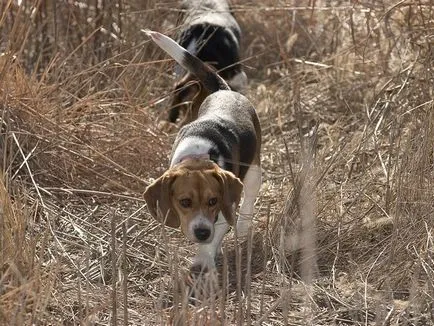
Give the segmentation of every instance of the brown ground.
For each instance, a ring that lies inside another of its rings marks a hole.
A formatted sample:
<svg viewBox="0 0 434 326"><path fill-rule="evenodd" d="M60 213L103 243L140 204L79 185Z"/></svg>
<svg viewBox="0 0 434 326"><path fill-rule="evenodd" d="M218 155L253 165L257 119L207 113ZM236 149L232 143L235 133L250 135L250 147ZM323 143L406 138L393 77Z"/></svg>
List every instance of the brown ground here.
<svg viewBox="0 0 434 326"><path fill-rule="evenodd" d="M218 265L216 296L207 295L193 306L186 295L187 269L195 248L176 230L162 229L149 215L141 194L151 178L159 176L167 166L167 158L174 135L158 131L157 124L166 109L173 79L173 64L139 29L152 28L173 36L177 2L170 1L109 0L96 9L93 1L22 1L5 0L0 5L0 325L71 325L78 324L181 325L258 324L271 325L427 325L434 324L434 89L434 4L428 0L380 1L233 1L234 11L244 31L243 56L250 81L247 96L257 108L263 131L263 182L252 240L237 247L232 233L228 234Z"/></svg>

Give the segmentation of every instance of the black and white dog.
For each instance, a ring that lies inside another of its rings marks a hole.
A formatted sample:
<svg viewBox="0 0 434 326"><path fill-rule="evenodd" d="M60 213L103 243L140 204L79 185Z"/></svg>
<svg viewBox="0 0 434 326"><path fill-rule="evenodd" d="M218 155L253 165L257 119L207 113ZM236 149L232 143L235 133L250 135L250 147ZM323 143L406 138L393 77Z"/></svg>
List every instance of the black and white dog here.
<svg viewBox="0 0 434 326"><path fill-rule="evenodd" d="M240 92L247 86L247 78L240 63L240 48L241 30L230 10L229 4L224 0L183 0L182 5L182 24L178 41L181 46L204 62L208 63L217 70L220 76L224 78L232 90ZM179 65L175 70L179 78L175 86L175 90L168 118L169 122L174 123L181 117L181 126L195 119L200 105L209 93L189 71L185 72Z"/></svg>

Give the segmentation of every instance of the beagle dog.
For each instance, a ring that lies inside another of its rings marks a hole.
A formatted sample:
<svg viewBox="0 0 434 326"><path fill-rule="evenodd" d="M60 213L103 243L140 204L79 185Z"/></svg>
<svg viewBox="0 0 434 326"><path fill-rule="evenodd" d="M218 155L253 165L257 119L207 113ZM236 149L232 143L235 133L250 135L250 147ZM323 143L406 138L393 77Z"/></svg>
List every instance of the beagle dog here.
<svg viewBox="0 0 434 326"><path fill-rule="evenodd" d="M183 26L178 41L180 45L203 61L212 65L227 82L232 90L240 92L247 86L247 78L239 62L240 43L241 33L240 27L231 13L229 5L226 0L184 0L181 7L184 13ZM181 114L181 125L196 119L200 105L209 94L208 90L204 88L194 75L189 72L185 72L181 67L177 66L175 70L179 79L175 87L168 119L169 123L176 123Z"/></svg>
<svg viewBox="0 0 434 326"><path fill-rule="evenodd" d="M222 241L230 226L236 226L237 237L245 237L252 222L255 201L261 185L260 151L261 147L261 133L260 124L254 107L245 96L230 89L227 83L215 71L170 38L157 32L145 31L159 47L164 50L189 72L197 77L210 94L200 106L197 119L182 127L177 135L172 150L169 169L146 189L144 195L149 211L154 218L170 227L180 227L188 239L200 245L192 267L193 270L206 270L214 267L214 259L221 246ZM238 218L236 212L243 193L244 192Z"/></svg>

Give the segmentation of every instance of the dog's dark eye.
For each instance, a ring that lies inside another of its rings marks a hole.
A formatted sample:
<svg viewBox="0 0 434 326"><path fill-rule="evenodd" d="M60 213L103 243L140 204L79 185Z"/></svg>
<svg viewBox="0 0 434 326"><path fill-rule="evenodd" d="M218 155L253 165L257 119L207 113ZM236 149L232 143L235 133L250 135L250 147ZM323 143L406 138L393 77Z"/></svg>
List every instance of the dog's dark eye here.
<svg viewBox="0 0 434 326"><path fill-rule="evenodd" d="M184 198L179 201L180 205L185 208L188 208L192 206L192 200L189 198Z"/></svg>
<svg viewBox="0 0 434 326"><path fill-rule="evenodd" d="M210 198L208 202L208 205L211 206L215 206L217 203L217 198L213 197L215 198Z"/></svg>

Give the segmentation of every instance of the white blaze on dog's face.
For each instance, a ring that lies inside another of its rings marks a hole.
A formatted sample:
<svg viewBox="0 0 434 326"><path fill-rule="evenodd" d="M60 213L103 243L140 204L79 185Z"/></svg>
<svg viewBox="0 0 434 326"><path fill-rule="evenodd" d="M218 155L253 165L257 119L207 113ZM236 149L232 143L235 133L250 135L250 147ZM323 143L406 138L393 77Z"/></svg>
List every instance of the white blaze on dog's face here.
<svg viewBox="0 0 434 326"><path fill-rule="evenodd" d="M241 197L242 187L242 182L230 172L221 169L214 162L197 159L188 159L170 169L146 189L144 196L151 214L156 219L171 227L180 227L189 240L199 243L210 243L214 236L214 224L220 211L230 225L235 225L235 209L238 205Z"/></svg>
<svg viewBox="0 0 434 326"><path fill-rule="evenodd" d="M220 211L220 204L222 201L222 190L219 182L211 171L205 171L197 170L195 171L187 171L183 174L178 176L172 185L171 203L180 219L182 231L191 241L201 243L208 243L213 239L214 233L214 224Z"/></svg>

